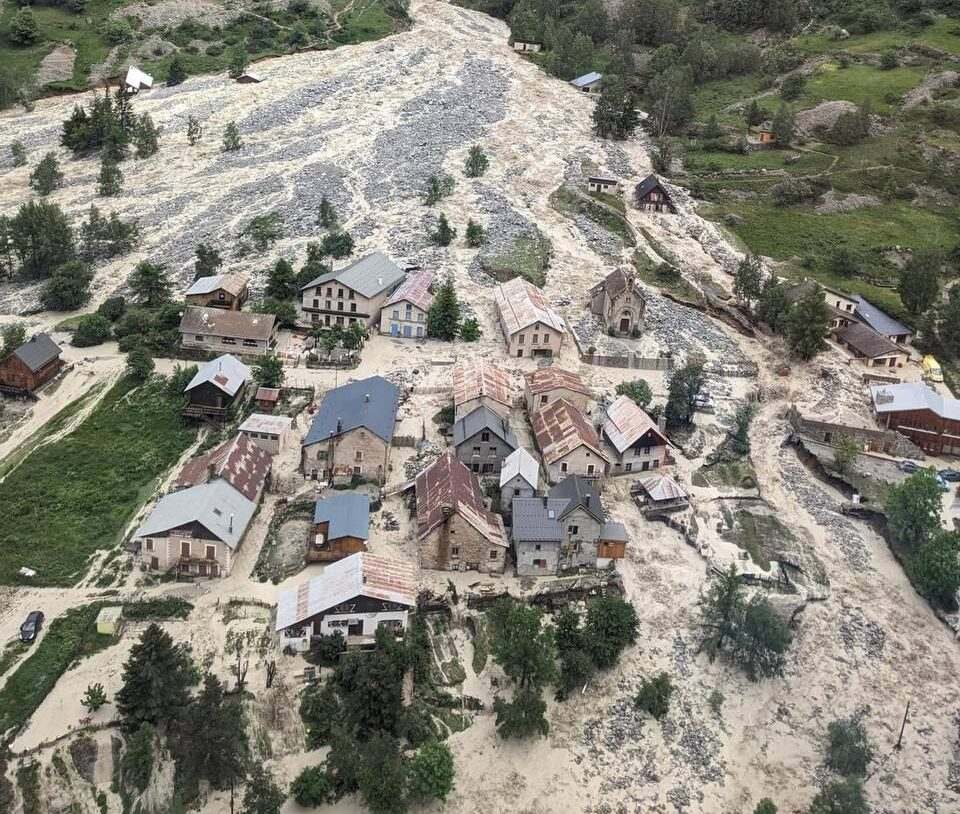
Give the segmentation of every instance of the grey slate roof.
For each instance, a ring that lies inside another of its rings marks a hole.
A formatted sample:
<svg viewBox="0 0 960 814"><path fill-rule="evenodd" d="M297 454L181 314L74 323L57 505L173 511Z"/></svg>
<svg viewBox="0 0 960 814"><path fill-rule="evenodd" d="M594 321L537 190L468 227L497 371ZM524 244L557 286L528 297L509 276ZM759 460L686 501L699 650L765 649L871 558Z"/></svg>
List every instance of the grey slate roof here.
<svg viewBox="0 0 960 814"><path fill-rule="evenodd" d="M600 531L599 540L614 542L628 542L629 540L625 526L622 523L610 522L604 525Z"/></svg>
<svg viewBox="0 0 960 814"><path fill-rule="evenodd" d="M256 504L244 496L223 479L218 479L168 494L161 499L134 536L139 538L153 536L196 521L233 550L238 546L256 510Z"/></svg>
<svg viewBox="0 0 960 814"><path fill-rule="evenodd" d="M550 498L562 499L567 502L561 513L561 519L579 506L589 513L600 523L605 523L607 519L597 488L584 479L577 475L571 475L552 488L548 494Z"/></svg>
<svg viewBox="0 0 960 814"><path fill-rule="evenodd" d="M453 435L454 445L458 446L485 429L493 433L514 450L518 447L519 443L515 435L510 429L507 421L485 406L481 406L456 422L453 427Z"/></svg>
<svg viewBox="0 0 960 814"><path fill-rule="evenodd" d="M373 297L384 291L390 290L405 279L405 273L382 252L376 252L360 259L345 268L322 275L301 287L301 291L329 282L335 281L367 298Z"/></svg>
<svg viewBox="0 0 960 814"><path fill-rule="evenodd" d="M874 330L885 336L909 335L913 333L911 329L888 315L859 295L852 297L857 303L854 314L857 318Z"/></svg>
<svg viewBox="0 0 960 814"><path fill-rule="evenodd" d="M382 377L374 376L330 390L325 393L309 431L303 441L304 445L316 443L363 426L390 445L393 439L399 398L399 388Z"/></svg>
<svg viewBox="0 0 960 814"><path fill-rule="evenodd" d="M331 496L317 501L314 516L314 523L328 522L327 539L334 539L347 536L365 540L369 538L369 496L364 494L349 492Z"/></svg>
<svg viewBox="0 0 960 814"><path fill-rule="evenodd" d="M251 379L250 369L231 354L225 354L217 358L203 364L184 390L187 392L204 383L209 382L227 394L232 397L247 380Z"/></svg>
<svg viewBox="0 0 960 814"><path fill-rule="evenodd" d="M512 505L512 524L511 535L514 542L559 542L562 538L560 521L562 512L568 501L564 499L553 499L541 497L514 498Z"/></svg>
<svg viewBox="0 0 960 814"><path fill-rule="evenodd" d="M52 340L48 334L41 332L33 336L13 352L31 371L35 373L51 361L61 355L61 348Z"/></svg>

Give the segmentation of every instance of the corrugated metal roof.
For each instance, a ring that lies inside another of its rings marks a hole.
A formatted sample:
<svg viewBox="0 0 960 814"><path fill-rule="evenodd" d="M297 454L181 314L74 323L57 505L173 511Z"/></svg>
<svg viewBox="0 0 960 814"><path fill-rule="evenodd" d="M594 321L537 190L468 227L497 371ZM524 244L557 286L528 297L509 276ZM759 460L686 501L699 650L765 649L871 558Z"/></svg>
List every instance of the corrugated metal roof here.
<svg viewBox="0 0 960 814"><path fill-rule="evenodd" d="M604 461L609 460L600 450L600 442L596 431L581 411L574 405L565 399L558 399L533 414L531 421L538 446L545 462L551 464L582 445L586 445Z"/></svg>
<svg viewBox="0 0 960 814"><path fill-rule="evenodd" d="M408 275L404 281L393 293L385 303L384 308L402 302L409 302L424 311L428 311L434 299L434 295L430 293L429 288L433 281L433 273L427 270L423 270Z"/></svg>
<svg viewBox="0 0 960 814"><path fill-rule="evenodd" d="M570 81L570 84L578 88L595 82L603 78L599 72L594 71L576 78Z"/></svg>
<svg viewBox="0 0 960 814"><path fill-rule="evenodd" d="M667 475L658 474L641 481L641 485L651 499L658 502L669 500L687 499L687 494L673 478Z"/></svg>
<svg viewBox="0 0 960 814"><path fill-rule="evenodd" d="M61 355L61 349L44 331L36 334L15 350L13 354L34 373L50 362Z"/></svg>
<svg viewBox="0 0 960 814"><path fill-rule="evenodd" d="M255 400L260 401L278 402L280 395L280 388L275 388L259 387L255 396Z"/></svg>
<svg viewBox="0 0 960 814"><path fill-rule="evenodd" d="M222 289L234 296L239 296L249 283L249 278L245 275L237 273L222 274L198 278L186 292L185 296L207 294Z"/></svg>
<svg viewBox="0 0 960 814"><path fill-rule="evenodd" d="M252 378L249 368L232 355L226 354L203 364L184 390L185 393L202 384L209 382L228 395L232 397L246 381Z"/></svg>
<svg viewBox="0 0 960 814"><path fill-rule="evenodd" d="M213 471L213 477L223 479L250 500L255 500L262 491L272 466L273 456L257 445L246 436L240 434L210 451L190 459L184 466L174 482L172 488L183 489L211 480L211 466Z"/></svg>
<svg viewBox="0 0 960 814"><path fill-rule="evenodd" d="M238 546L256 510L256 504L245 497L224 480L219 479L170 493L159 501L147 519L134 535L138 538L153 536L195 522L203 526L212 534L232 549Z"/></svg>
<svg viewBox="0 0 960 814"><path fill-rule="evenodd" d="M370 298L389 290L403 281L405 276L402 270L382 252L376 252L360 259L345 268L327 273L318 277L301 287L300 291L330 282L335 281L365 297Z"/></svg>
<svg viewBox="0 0 960 814"><path fill-rule="evenodd" d="M857 295L852 297L857 303L854 313L856 317L879 333L885 336L912 335L913 331L908 327L888 315L861 296Z"/></svg>
<svg viewBox="0 0 960 814"><path fill-rule="evenodd" d="M486 362L454 366L452 376L455 407L484 396L508 407L512 406L511 390L509 377L503 370Z"/></svg>
<svg viewBox="0 0 960 814"><path fill-rule="evenodd" d="M525 381L532 394L537 395L561 388L589 396L593 395L577 374L555 366L547 366L524 374Z"/></svg>
<svg viewBox="0 0 960 814"><path fill-rule="evenodd" d="M131 65L128 69L125 79L125 84L130 87L150 89L154 81L152 76L137 68Z"/></svg>
<svg viewBox="0 0 960 814"><path fill-rule="evenodd" d="M453 436L454 446L457 446L484 430L488 430L492 432L514 450L519 444L507 421L485 406L482 405L457 421L453 427Z"/></svg>
<svg viewBox="0 0 960 814"><path fill-rule="evenodd" d="M452 452L446 452L416 477L416 503L418 535L421 539L444 521L450 512L456 512L492 544L507 547L502 517L486 509L478 480L461 461L455 458Z"/></svg>
<svg viewBox="0 0 960 814"><path fill-rule="evenodd" d="M361 596L414 608L416 604L415 576L413 567L408 561L390 559L362 552L326 566L322 574L280 594L278 599L275 629L279 631L299 624L338 605Z"/></svg>
<svg viewBox="0 0 960 814"><path fill-rule="evenodd" d="M519 447L504 459L501 470L500 481L501 487L518 475L524 479L535 491L538 487L539 477L539 462L526 449Z"/></svg>
<svg viewBox="0 0 960 814"><path fill-rule="evenodd" d="M569 501L565 499L552 499L545 497L532 497L530 498L514 498L512 504L512 520L511 537L514 542L558 542L563 538L560 522L561 513Z"/></svg>
<svg viewBox="0 0 960 814"><path fill-rule="evenodd" d="M392 443L396 422L396 416L399 400L399 387L380 376L374 376L326 391L316 415L302 444L307 445L328 439L360 427L368 429L388 444Z"/></svg>
<svg viewBox="0 0 960 814"><path fill-rule="evenodd" d="M276 316L269 314L257 314L217 308L203 308L196 306L187 306L182 317L179 329L181 333L209 336L223 336L259 340L267 340L274 334L276 326Z"/></svg>
<svg viewBox="0 0 960 814"><path fill-rule="evenodd" d="M603 433L618 452L621 454L649 431L653 431L664 445L670 444L668 440L660 431L656 423L628 396L622 395L606 408L606 412L608 419L603 426Z"/></svg>
<svg viewBox="0 0 960 814"><path fill-rule="evenodd" d="M879 414L894 412L917 410L929 410L940 417L952 420L960 420L960 401L946 398L922 383L901 383L892 385L880 385L871 387L871 395L875 411Z"/></svg>
<svg viewBox="0 0 960 814"><path fill-rule="evenodd" d="M543 291L520 277L516 277L494 288L494 298L500 314L502 324L510 336L538 322L561 332L565 331L565 322L550 306Z"/></svg>
<svg viewBox="0 0 960 814"><path fill-rule="evenodd" d="M604 523L606 519L606 513L601 501L598 490L585 479L577 475L571 475L549 490L549 498L565 501L565 505L561 512L560 517L562 518L578 507L582 508L595 518L599 522Z"/></svg>
<svg viewBox="0 0 960 814"><path fill-rule="evenodd" d="M293 420L290 416L253 413L238 428L240 432L254 432L270 434L279 436L291 426Z"/></svg>
<svg viewBox="0 0 960 814"><path fill-rule="evenodd" d="M368 495L354 492L344 492L317 501L314 514L314 523L328 522L328 540L348 536L367 541L369 534L369 509L370 499Z"/></svg>

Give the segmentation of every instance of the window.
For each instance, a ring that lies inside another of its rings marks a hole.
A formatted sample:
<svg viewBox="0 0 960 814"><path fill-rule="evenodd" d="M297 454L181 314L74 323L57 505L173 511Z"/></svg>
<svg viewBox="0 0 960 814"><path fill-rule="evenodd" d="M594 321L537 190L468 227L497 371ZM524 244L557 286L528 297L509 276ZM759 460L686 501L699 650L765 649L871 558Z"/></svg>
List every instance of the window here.
<svg viewBox="0 0 960 814"><path fill-rule="evenodd" d="M350 304L350 311L356 314L357 310L357 304L354 302Z"/></svg>
<svg viewBox="0 0 960 814"><path fill-rule="evenodd" d="M542 546L540 545L542 544L535 544L534 549L536 551L541 551Z"/></svg>
<svg viewBox="0 0 960 814"><path fill-rule="evenodd" d="M332 287L327 287L326 292L326 296L332 296Z"/></svg>
<svg viewBox="0 0 960 814"><path fill-rule="evenodd" d="M343 311L344 309L344 303L342 302L338 302L337 305L337 310L339 311Z"/></svg>
<svg viewBox="0 0 960 814"><path fill-rule="evenodd" d="M496 549L492 549L489 553L489 558L490 560L494 560L498 559L498 555L499 553Z"/></svg>
<svg viewBox="0 0 960 814"><path fill-rule="evenodd" d="M412 317L412 306L413 305L407 304L405 309L406 313L406 317L408 320L413 318Z"/></svg>
<svg viewBox="0 0 960 814"><path fill-rule="evenodd" d="M479 455L480 451L480 446L474 446L473 449L473 454L475 454Z"/></svg>
<svg viewBox="0 0 960 814"><path fill-rule="evenodd" d="M218 298L220 302L224 302L225 300L225 294L223 291L219 291L218 294Z"/></svg>
<svg viewBox="0 0 960 814"><path fill-rule="evenodd" d="M658 468L659 466L659 459L654 459L653 462L653 468Z"/></svg>
<svg viewBox="0 0 960 814"><path fill-rule="evenodd" d="M539 334L534 334L533 336L532 343L534 344L538 344L539 342Z"/></svg>
<svg viewBox="0 0 960 814"><path fill-rule="evenodd" d="M649 455L651 451L651 447L650 446L646 446L643 450L643 454L645 455Z"/></svg>
<svg viewBox="0 0 960 814"><path fill-rule="evenodd" d="M180 552L182 557L191 557L191 542L187 541L182 541L181 543Z"/></svg>
<svg viewBox="0 0 960 814"><path fill-rule="evenodd" d="M348 299L350 300L354 300L355 298L355 292L351 289L348 294Z"/></svg>
<svg viewBox="0 0 960 814"><path fill-rule="evenodd" d="M523 334L519 334L518 337L518 344L524 344L525 340L525 335Z"/></svg>
<svg viewBox="0 0 960 814"><path fill-rule="evenodd" d="M532 563L533 566L541 569L546 568L546 559L534 559Z"/></svg>
<svg viewBox="0 0 960 814"><path fill-rule="evenodd" d="M358 321L355 318L351 317L349 319L349 324L351 325L353 324Z"/></svg>
<svg viewBox="0 0 960 814"><path fill-rule="evenodd" d="M523 356L523 349L518 349L517 353L517 357L520 358L524 357Z"/></svg>
<svg viewBox="0 0 960 814"><path fill-rule="evenodd" d="M328 310L332 309L331 301L329 300L325 300L324 304L324 308Z"/></svg>
<svg viewBox="0 0 960 814"><path fill-rule="evenodd" d="M492 445L488 447L489 451L489 455L493 456L496 455L497 451L497 447Z"/></svg>
<svg viewBox="0 0 960 814"><path fill-rule="evenodd" d="M425 318L423 312L419 312L417 315L417 321L420 322L424 322Z"/></svg>
<svg viewBox="0 0 960 814"><path fill-rule="evenodd" d="M633 464L631 463L626 463L625 467L625 471L632 471L632 468Z"/></svg>
<svg viewBox="0 0 960 814"><path fill-rule="evenodd" d="M208 560L216 560L216 545L206 545L205 558Z"/></svg>
<svg viewBox="0 0 960 814"><path fill-rule="evenodd" d="M419 338L423 337L423 334L424 330L422 326L417 326L416 331L416 336Z"/></svg>
<svg viewBox="0 0 960 814"><path fill-rule="evenodd" d="M484 442L489 442L490 438L490 433L486 431L485 431L481 433L481 441Z"/></svg>
<svg viewBox="0 0 960 814"><path fill-rule="evenodd" d="M568 464L564 461L561 465L560 470L562 473L566 473L568 469Z"/></svg>
<svg viewBox="0 0 960 814"><path fill-rule="evenodd" d="M363 459L363 453L360 449L355 452L355 461L362 461Z"/></svg>
<svg viewBox="0 0 960 814"><path fill-rule="evenodd" d="M569 525L568 528L568 533L574 535L578 534L579 530L579 529L578 525Z"/></svg>
<svg viewBox="0 0 960 814"><path fill-rule="evenodd" d="M340 316L336 317L336 324L342 326L344 323L344 317Z"/></svg>
<svg viewBox="0 0 960 814"><path fill-rule="evenodd" d="M319 299L313 299L313 307L315 308L319 308Z"/></svg>
<svg viewBox="0 0 960 814"><path fill-rule="evenodd" d="M329 326L331 324L329 315L325 315L324 320L324 322L325 326Z"/></svg>
<svg viewBox="0 0 960 814"><path fill-rule="evenodd" d="M357 476L361 475L362 473L362 467L358 466L354 466L353 469L353 474Z"/></svg>
<svg viewBox="0 0 960 814"><path fill-rule="evenodd" d="M326 461L328 454L326 450L318 450L316 457L318 461Z"/></svg>
<svg viewBox="0 0 960 814"><path fill-rule="evenodd" d="M544 405L548 403L548 395L541 395L540 400L540 405Z"/></svg>
<svg viewBox="0 0 960 814"><path fill-rule="evenodd" d="M398 309L394 309L392 313L392 318L396 320L400 319L399 318L399 311Z"/></svg>
<svg viewBox="0 0 960 814"><path fill-rule="evenodd" d="M154 547L153 540L149 538L145 540L145 550L149 551L153 551Z"/></svg>
<svg viewBox="0 0 960 814"><path fill-rule="evenodd" d="M311 322L315 323L319 322L319 315L315 313L314 313L312 314L311 315Z"/></svg>
<svg viewBox="0 0 960 814"><path fill-rule="evenodd" d="M454 557L458 557L460 552L460 548L455 546L451 548L451 556Z"/></svg>
<svg viewBox="0 0 960 814"><path fill-rule="evenodd" d="M549 334L545 334L543 338L543 342L546 344L549 344L550 336Z"/></svg>
<svg viewBox="0 0 960 814"><path fill-rule="evenodd" d="M204 340L204 336L202 335L195 335L195 341L199 342L203 342Z"/></svg>
<svg viewBox="0 0 960 814"><path fill-rule="evenodd" d="M221 340L222 344L227 345L236 345L236 339L231 337L223 337Z"/></svg>
<svg viewBox="0 0 960 814"><path fill-rule="evenodd" d="M243 346L250 347L257 347L257 341L250 339L243 339L242 342Z"/></svg>
<svg viewBox="0 0 960 814"><path fill-rule="evenodd" d="M337 293L337 297L339 298L343 298L344 296L344 289L342 288L338 288Z"/></svg>
<svg viewBox="0 0 960 814"><path fill-rule="evenodd" d="M595 470L595 466L592 464L587 466L587 474L589 475L593 475Z"/></svg>

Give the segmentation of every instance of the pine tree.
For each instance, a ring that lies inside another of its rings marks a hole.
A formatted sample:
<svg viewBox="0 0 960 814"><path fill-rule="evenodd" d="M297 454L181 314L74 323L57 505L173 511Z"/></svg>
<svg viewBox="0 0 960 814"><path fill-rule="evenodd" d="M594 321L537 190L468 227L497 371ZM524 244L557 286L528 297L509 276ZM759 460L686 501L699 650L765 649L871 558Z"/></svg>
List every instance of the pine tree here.
<svg viewBox="0 0 960 814"><path fill-rule="evenodd" d="M759 259L754 255L747 254L741 261L734 276L733 292L738 301L747 307L751 308L751 303L759 297L762 291L762 269Z"/></svg>
<svg viewBox="0 0 960 814"><path fill-rule="evenodd" d="M133 137L137 158L147 158L157 153L159 149L159 130L154 124L149 114L145 113L137 117Z"/></svg>
<svg viewBox="0 0 960 814"><path fill-rule="evenodd" d="M23 7L13 15L9 25L8 36L15 45L27 46L36 43L40 38L39 25L35 16L29 7Z"/></svg>
<svg viewBox="0 0 960 814"><path fill-rule="evenodd" d="M942 260L938 252L918 249L901 269L898 290L904 305L911 315L918 316L928 310L935 302L939 293L939 273Z"/></svg>
<svg viewBox="0 0 960 814"><path fill-rule="evenodd" d="M224 130L221 150L224 152L235 151L242 148L242 142L239 129L236 122L231 121L226 126Z"/></svg>
<svg viewBox="0 0 960 814"><path fill-rule="evenodd" d="M53 190L62 185L64 176L60 169L55 155L52 151L47 152L31 173L30 178L30 186L43 196L50 194Z"/></svg>
<svg viewBox="0 0 960 814"><path fill-rule="evenodd" d="M135 268L129 279L129 287L141 305L151 308L156 308L170 301L172 285L165 265L141 261Z"/></svg>
<svg viewBox="0 0 960 814"><path fill-rule="evenodd" d="M440 286L436 293L427 316L427 337L450 341L455 339L459 330L461 310L452 279L448 278Z"/></svg>
<svg viewBox="0 0 960 814"><path fill-rule="evenodd" d="M115 90L113 101L113 109L115 120L127 137L132 135L136 125L136 115L133 109L132 101L125 88L121 85Z"/></svg>
<svg viewBox="0 0 960 814"><path fill-rule="evenodd" d="M276 262L268 277L268 281L265 291L266 295L282 301L291 298L297 293L296 276L292 264L285 258L280 258Z"/></svg>
<svg viewBox="0 0 960 814"><path fill-rule="evenodd" d="M10 144L10 149L13 166L18 167L27 165L27 156L25 147L22 141L16 140Z"/></svg>
<svg viewBox="0 0 960 814"><path fill-rule="evenodd" d="M448 246L456 236L457 230L451 227L445 215L441 213L438 223L437 229L430 233L430 238L433 243L439 246Z"/></svg>
<svg viewBox="0 0 960 814"><path fill-rule="evenodd" d="M223 263L223 261L218 251L214 248L202 242L196 245L195 254L195 280L205 277L218 274Z"/></svg>
<svg viewBox="0 0 960 814"><path fill-rule="evenodd" d="M825 336L830 324L830 313L821 288L818 286L795 304L788 320L788 339L793 350L802 360L810 360L826 348Z"/></svg>
<svg viewBox="0 0 960 814"><path fill-rule="evenodd" d="M114 197L119 196L122 192L123 178L123 174L117 162L105 156L101 162L101 167L98 182L98 194L102 197Z"/></svg>
<svg viewBox="0 0 960 814"><path fill-rule="evenodd" d="M177 715L189 702L188 688L191 682L192 664L187 650L181 645L175 645L171 637L156 624L151 624L141 635L139 641L131 647L130 655L123 668L122 686L115 696L115 703L123 723L128 729L135 730L144 722L159 726L176 719Z"/></svg>
<svg viewBox="0 0 960 814"><path fill-rule="evenodd" d="M795 120L793 112L786 105L781 105L773 119L771 127L775 142L778 147L785 148L789 146L793 138L795 129Z"/></svg>
<svg viewBox="0 0 960 814"><path fill-rule="evenodd" d="M173 58L168 71L167 86L175 86L181 84L187 78L187 74L178 54Z"/></svg>
<svg viewBox="0 0 960 814"><path fill-rule="evenodd" d="M193 115L188 116L187 131L187 138L188 142L192 147L199 143L202 137L203 130L199 122Z"/></svg>
<svg viewBox="0 0 960 814"><path fill-rule="evenodd" d="M633 135L640 121L636 108L636 100L632 93L621 80L612 80L603 86L592 115L595 133L602 138L625 139Z"/></svg>
<svg viewBox="0 0 960 814"><path fill-rule="evenodd" d="M319 224L325 228L329 229L336 228L338 221L338 216L335 209L328 199L326 195L323 195L319 207L318 220Z"/></svg>
<svg viewBox="0 0 960 814"><path fill-rule="evenodd" d="M281 808L286 799L286 794L280 789L271 773L261 763L253 763L246 787L241 814L279 814Z"/></svg>
<svg viewBox="0 0 960 814"><path fill-rule="evenodd" d="M474 145L470 147L468 155L465 161L465 175L471 178L480 177L485 173L489 166L489 160L482 148L478 145Z"/></svg>
<svg viewBox="0 0 960 814"><path fill-rule="evenodd" d="M482 245L485 239L485 231L482 225L470 219L468 222L465 235L466 245L472 248L476 248Z"/></svg>
<svg viewBox="0 0 960 814"><path fill-rule="evenodd" d="M756 99L752 99L744 114L744 119L748 129L761 124L765 117L765 112L760 107Z"/></svg>

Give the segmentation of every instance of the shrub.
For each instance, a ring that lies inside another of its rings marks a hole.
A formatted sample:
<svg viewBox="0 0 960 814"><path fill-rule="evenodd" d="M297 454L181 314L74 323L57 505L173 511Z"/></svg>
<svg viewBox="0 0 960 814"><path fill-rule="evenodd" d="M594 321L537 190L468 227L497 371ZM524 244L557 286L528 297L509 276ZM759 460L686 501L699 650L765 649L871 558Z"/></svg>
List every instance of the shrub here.
<svg viewBox="0 0 960 814"><path fill-rule="evenodd" d="M839 775L864 777L868 765L874 755L862 722L858 717L853 718L837 720L829 724L828 731L829 742L827 760L828 767Z"/></svg>
<svg viewBox="0 0 960 814"><path fill-rule="evenodd" d="M152 373L155 367L154 361L150 353L144 345L139 344L128 352L127 358L126 373L141 381L145 381Z"/></svg>
<svg viewBox="0 0 960 814"><path fill-rule="evenodd" d="M107 697L102 684L98 682L87 686L81 702L88 712L94 712L103 706L107 702Z"/></svg>
<svg viewBox="0 0 960 814"><path fill-rule="evenodd" d="M128 19L122 16L108 18L104 24L101 33L111 44L118 45L128 41L133 37L134 31Z"/></svg>
<svg viewBox="0 0 960 814"><path fill-rule="evenodd" d="M899 60L895 51L887 51L881 54L879 65L882 70L891 70L896 69L899 65Z"/></svg>
<svg viewBox="0 0 960 814"><path fill-rule="evenodd" d="M432 175L427 179L426 190L423 200L425 205L431 206L452 193L455 185L454 179L447 175Z"/></svg>
<svg viewBox="0 0 960 814"><path fill-rule="evenodd" d="M802 96L805 90L806 81L803 75L798 73L793 73L785 77L780 87L780 94L783 99L787 101L792 101L797 99Z"/></svg>
<svg viewBox="0 0 960 814"><path fill-rule="evenodd" d="M648 713L657 720L662 719L668 712L670 698L674 689L669 676L666 672L662 672L652 679L643 679L638 693L635 699L635 707Z"/></svg>
<svg viewBox="0 0 960 814"><path fill-rule="evenodd" d="M334 788L325 768L321 766L306 767L295 779L291 785L290 794L299 805L306 807L316 807L334 802Z"/></svg>
<svg viewBox="0 0 960 814"><path fill-rule="evenodd" d="M64 174L60 171L58 162L53 152L47 152L31 173L29 182L31 187L44 196L49 194L55 189L62 185Z"/></svg>
<svg viewBox="0 0 960 814"><path fill-rule="evenodd" d="M460 339L466 342L473 342L478 340L483 333L476 318L470 318L465 320L460 327Z"/></svg>
<svg viewBox="0 0 960 814"><path fill-rule="evenodd" d="M126 308L126 302L124 298L120 296L107 298L98 308L96 313L104 317L112 323L117 321L124 315Z"/></svg>
<svg viewBox="0 0 960 814"><path fill-rule="evenodd" d="M439 741L432 741L422 746L410 761L409 774L410 791L421 800L444 800L453 788L454 782L454 763L449 747Z"/></svg>
<svg viewBox="0 0 960 814"><path fill-rule="evenodd" d="M101 344L111 337L112 331L110 321L100 314L88 314L80 318L70 343L76 347L87 347Z"/></svg>
<svg viewBox="0 0 960 814"><path fill-rule="evenodd" d="M8 38L16 45L27 46L36 43L40 38L39 25L31 9L27 7L19 10L12 18L9 25Z"/></svg>
<svg viewBox="0 0 960 814"><path fill-rule="evenodd" d="M478 145L474 145L470 147L468 155L465 162L465 175L471 178L480 177L485 173L489 165L489 160L482 148Z"/></svg>
<svg viewBox="0 0 960 814"><path fill-rule="evenodd" d="M809 810L809 814L869 814L870 808L866 801L861 779L854 777L849 777L832 781L825 785L813 800Z"/></svg>

